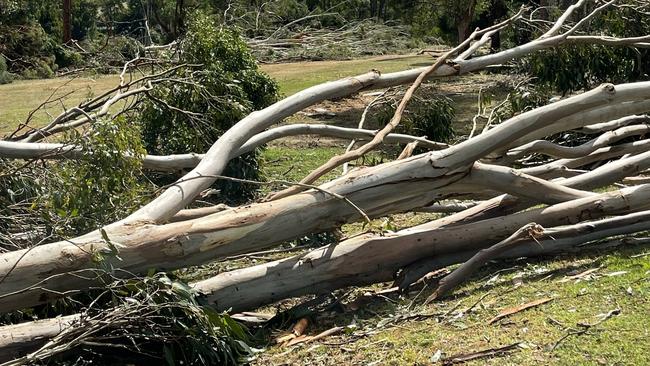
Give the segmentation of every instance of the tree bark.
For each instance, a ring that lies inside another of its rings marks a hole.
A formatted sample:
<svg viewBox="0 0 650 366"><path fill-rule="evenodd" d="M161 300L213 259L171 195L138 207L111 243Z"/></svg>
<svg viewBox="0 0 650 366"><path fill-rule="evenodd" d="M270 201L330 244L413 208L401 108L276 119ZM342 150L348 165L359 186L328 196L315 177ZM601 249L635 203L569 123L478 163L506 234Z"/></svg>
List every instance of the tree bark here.
<svg viewBox="0 0 650 366"><path fill-rule="evenodd" d="M503 239L519 228L531 222L549 227L574 224L589 219L597 219L608 215L640 211L650 208L650 185L632 188L571 201L544 208L467 224L427 230L426 224L381 237L370 234L360 236L301 255L256 266L224 273L197 283L194 287L202 293L209 302L218 308L236 311L253 308L289 297L325 292L352 285L362 285L393 280L397 270L424 257L431 257L447 266L472 256L477 251ZM607 237L622 232L635 232L645 230L650 226L650 222L643 220L638 226L599 231L597 238Z"/></svg>
<svg viewBox="0 0 650 366"><path fill-rule="evenodd" d="M71 17L71 0L63 0L63 7L62 14L63 22L62 20L63 26L63 43L66 44L72 40Z"/></svg>
<svg viewBox="0 0 650 366"><path fill-rule="evenodd" d="M604 105L613 106L632 100L650 98L650 82L616 86L607 84L583 94L521 114L474 138L444 150L429 153L356 171L322 186L322 191L312 191L278 200L214 214L204 218L163 225L153 225L146 220L133 221L133 217L142 217L136 213L128 220L107 226L105 231L112 242L119 243L121 261L110 259L106 260L113 266L132 273L142 273L153 267L166 270L187 266L259 249L315 231L321 231L359 218L359 212L344 201L323 191L346 197L372 217L424 206L458 191L452 185L467 174L474 162L499 147L521 138L541 128L562 122L564 118ZM73 274L95 272L94 253L109 249L100 232L94 232L79 238L0 255L0 278L4 278L0 292L0 311L6 311L38 304L94 286L93 281L84 280ZM207 161L228 162L221 157L208 158L210 151L193 172L198 175L183 178L195 179L177 184L178 191L168 190L146 207L144 213L169 220L167 213L179 211L167 209L172 205L179 205L179 200L161 200L165 193L186 195L185 187L192 189L203 180L213 180L209 172L200 173ZM237 134L251 135L252 131L237 131ZM228 144L224 146L230 154L233 145ZM192 202L186 197L181 197L181 202ZM151 211L155 206L164 212ZM251 118L258 118L259 114L253 114Z"/></svg>

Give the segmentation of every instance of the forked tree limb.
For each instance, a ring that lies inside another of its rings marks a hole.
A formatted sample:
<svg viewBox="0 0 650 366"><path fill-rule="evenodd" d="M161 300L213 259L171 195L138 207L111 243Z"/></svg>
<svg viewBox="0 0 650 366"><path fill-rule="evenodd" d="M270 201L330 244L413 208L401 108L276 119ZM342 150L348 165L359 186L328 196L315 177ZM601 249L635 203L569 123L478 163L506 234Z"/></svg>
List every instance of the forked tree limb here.
<svg viewBox="0 0 650 366"><path fill-rule="evenodd" d="M437 59L435 63L421 72L405 93L397 107L391 119L374 137L371 141L356 149L347 151L343 154L332 157L324 164L312 171L304 178L299 182L303 184L310 184L314 182L319 178L341 165L361 157L374 149L381 144L386 136L398 126L407 107L414 94L419 88L425 80L435 73L442 65L446 64L448 59L458 52L464 49L478 36L483 35L488 37L476 43L454 59L453 63L457 63L466 59L473 54L481 43L485 43L489 39L489 35L504 28L523 15L524 8L522 7L519 12L507 20L498 24L482 30L477 29L466 39L457 46L446 52ZM305 189L299 186L294 186L273 194L269 198L269 200L274 200L294 194Z"/></svg>
<svg viewBox="0 0 650 366"><path fill-rule="evenodd" d="M650 123L650 116L646 115L631 115L611 121L607 122L599 123L582 127L575 131L585 134L596 134L605 132L629 125L638 124L646 124Z"/></svg>
<svg viewBox="0 0 650 366"><path fill-rule="evenodd" d="M573 244L593 240L594 233L603 232L610 234L612 230L618 230L616 234L630 234L650 227L650 210L636 213L588 222L584 222L569 226L546 229L534 223L526 225L518 230L509 237L491 247L480 250L473 256L440 281L436 289L426 302L430 302L444 295L465 281L477 270L488 262L499 257L509 250L525 243L531 244L537 244L543 247L550 242L565 239L563 243L567 241Z"/></svg>
<svg viewBox="0 0 650 366"><path fill-rule="evenodd" d="M521 242L531 238L536 240L544 234L544 228L534 223L529 223L520 228L507 238L492 246L480 250L473 256L449 274L442 278L434 292L426 299L425 304L426 304L444 295L448 292L462 283L474 272L489 261L497 257Z"/></svg>
<svg viewBox="0 0 650 366"><path fill-rule="evenodd" d="M127 83L122 82L117 86L104 92L98 96L73 108L66 110L61 113L46 125L40 128L32 128L23 123L19 129L10 135L8 139L12 141L33 142L37 142L48 136L74 128L82 126L97 118L107 115L112 107L118 102L145 92L151 89L152 85L159 83L161 79L185 67L195 67L198 65L184 64L180 64L153 74L147 75ZM30 131L16 136L18 132L25 128L30 128Z"/></svg>
<svg viewBox="0 0 650 366"><path fill-rule="evenodd" d="M481 186L502 192L508 193L521 198L526 198L535 202L544 203L556 203L563 202L568 200L587 197L595 195L595 193L576 189L522 173L514 169L500 166L476 163L466 178L459 182L475 186Z"/></svg>
<svg viewBox="0 0 650 366"><path fill-rule="evenodd" d="M650 125L643 124L641 125L634 125L622 127L615 130L606 132L591 140L581 145L572 147L564 146L545 140L537 140L510 150L506 154L507 158L512 159L517 159L532 153L542 154L557 158L577 158L586 156L595 151L599 148L604 147L621 140L633 136L644 135L650 132Z"/></svg>
<svg viewBox="0 0 650 366"><path fill-rule="evenodd" d="M594 170L570 178L559 180L554 183L564 186L583 190L604 187L615 183L629 176L633 176L642 172L650 167L650 150L644 153L608 163ZM509 215L526 209L539 202L540 197L530 200L523 199L509 194L505 194L479 203L462 211L422 225L428 229L431 229L489 219L496 217Z"/></svg>
<svg viewBox="0 0 650 366"><path fill-rule="evenodd" d="M560 159L541 165L521 169L520 171L524 173L539 177L550 178L558 176L563 176L563 172L569 170L584 167L597 162L607 161L611 159L619 158L628 155L637 155L647 152L650 147L650 140L647 139L618 145L601 148L586 156L580 158L570 159Z"/></svg>
<svg viewBox="0 0 650 366"><path fill-rule="evenodd" d="M310 184L314 182L319 178L341 165L359 158L363 156L375 148L382 143L384 139L400 122L408 104L412 98L415 92L420 86L422 82L446 62L449 57L459 50L463 48L478 34L476 30L472 35L458 46L439 57L434 64L420 73L412 85L407 90L396 109L393 116L386 126L379 131L371 141L356 149L347 151L343 154L332 157L324 164L312 171L304 178L299 182L303 184ZM294 186L270 195L269 200L276 200L294 194L301 192L305 188L298 186Z"/></svg>

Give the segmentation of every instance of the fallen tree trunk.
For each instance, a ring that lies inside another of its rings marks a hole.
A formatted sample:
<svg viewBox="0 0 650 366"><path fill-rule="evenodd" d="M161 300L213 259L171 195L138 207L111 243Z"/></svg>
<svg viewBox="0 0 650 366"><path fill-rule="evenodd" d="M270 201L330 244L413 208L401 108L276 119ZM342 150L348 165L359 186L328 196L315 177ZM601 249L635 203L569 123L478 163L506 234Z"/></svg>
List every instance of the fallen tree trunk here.
<svg viewBox="0 0 650 366"><path fill-rule="evenodd" d="M371 234L362 235L337 244L324 247L299 256L224 273L198 283L194 286L210 303L223 310L231 309L236 311L248 309L289 297L325 292L352 285L362 285L393 280L397 270L425 257L435 257L439 263L445 255L458 261L459 253L469 253L470 258L477 251L503 239L521 227L532 222L548 227L573 224L610 215L640 211L650 208L650 186L643 185L570 201L548 207L466 224L432 229L428 229L425 224L390 235L378 236ZM650 224L644 217L636 227L629 226L604 230L595 234L597 239L619 234L646 230Z"/></svg>
<svg viewBox="0 0 650 366"><path fill-rule="evenodd" d="M617 238L602 242L593 243L607 237L650 230L650 223L647 219L650 211L645 211L614 218L565 226L548 230L552 238L519 243L515 246L490 258L498 259L542 256L563 253L570 253L618 246L650 243L650 238ZM254 267L225 273L190 285L209 299L229 295L232 290L230 286L218 289L214 286L221 282L240 281L241 284L254 285L260 282L260 278L251 274L269 270L265 277L275 282L286 284L287 276L275 277L284 272L277 267L287 270L290 264L295 271L302 272L311 281L320 268L325 266L325 261L335 262L334 250L325 248L304 255L268 263ZM68 316L0 327L0 363L23 355L43 345L48 339L57 335L62 329L72 326L84 327L83 314L77 314ZM450 265L464 262L474 255L475 250L463 250L456 252L451 252L439 255L431 259L426 269L443 268ZM314 289L288 289L274 294L275 300L300 294L326 292L346 285L329 283L323 284L317 283L318 291ZM242 310L257 306L246 303L240 303L230 302L231 307L222 310ZM349 275L345 277L351 283L363 283L364 279ZM260 300L259 306L274 299ZM316 264L306 258L317 258ZM348 267L347 272L355 271ZM393 280L386 276L385 281ZM295 286L293 281L288 286ZM311 267L313 271L305 270ZM321 255L314 255L317 251Z"/></svg>
<svg viewBox="0 0 650 366"><path fill-rule="evenodd" d="M0 326L0 362L5 362L29 353L43 346L49 339L54 337L67 327L75 326L80 327L85 327L83 314L75 314L63 317L41 320L12 325ZM570 240L544 242L542 246L536 243L526 243L517 248L498 256L499 259L518 258L526 257L531 258L543 256L583 252L593 250L608 249L628 245L645 245L650 244L650 238L642 238L628 237L611 239L603 242L591 243L587 246L584 245L588 238L577 237ZM461 263L471 257L474 252L465 252L440 257L436 259L436 268L443 268L452 264ZM197 283L191 286L195 287L201 284Z"/></svg>
<svg viewBox="0 0 650 366"><path fill-rule="evenodd" d="M80 314L47 319L0 327L0 362L5 362L21 356L43 345L49 339L57 335L64 329L71 326L83 318Z"/></svg>
<svg viewBox="0 0 650 366"><path fill-rule="evenodd" d="M363 90L397 85L423 79L427 70L435 77L462 74L565 43L591 43L648 46L649 37L621 39L572 35L577 27L593 17L594 11L564 33L558 34L575 8L571 7L545 35L529 43L491 55L465 59L486 40L485 36L457 58L433 67L382 75L377 71L309 88L243 119L223 135L202 158L191 153L174 161L195 166L188 174L165 190L160 196L125 219L78 238L0 255L0 312L32 306L98 286L108 267L112 276L129 276L151 270L171 270L257 250L309 233L322 231L355 220L423 207L441 199L464 197L473 198L508 193L442 219L394 233L369 233L292 258L230 272L193 284L208 300L220 309L243 309L302 294L323 292L346 286L392 280L399 269L411 269L427 261L429 268L465 261L481 249L498 242L526 223L535 222L548 227L574 224L615 215L626 215L650 209L650 186L642 185L600 195L584 189L601 187L649 168L648 139L609 147L621 137L610 132L577 149L535 141L567 130L608 131L633 122L630 115L650 112L650 82L617 85L606 84L592 91L517 115L471 139L448 148L368 168L357 169L343 177L317 187L302 185L310 190L273 201L232 208L208 208L197 211L182 211L218 178L230 159L255 142L281 137L280 128L262 132L291 114L324 100L349 96ZM539 152L573 157L519 170L484 164L489 161L506 162L509 153L513 160ZM580 240L587 241L649 229L647 221L636 218L622 226L604 227L579 236ZM541 247L520 246L501 255L533 255L568 249L555 241ZM31 141L78 123L67 116L69 122L53 124L26 137ZM643 134L644 127L631 125L622 135L629 136ZM554 206L518 212L540 201ZM20 337L28 345L39 332L35 331ZM590 172L591 163L606 164ZM570 177L552 182L548 177ZM616 163L606 161L628 155ZM156 163L168 164L167 157ZM303 133L314 127L301 127ZM284 131L299 131L288 127Z"/></svg>
<svg viewBox="0 0 650 366"><path fill-rule="evenodd" d="M573 225L558 228L546 229L534 223L528 224L517 231L509 237L498 243L488 248L483 248L448 275L441 279L438 286L432 295L428 298L427 302L442 296L468 279L472 274L489 261L495 259L520 246L537 244L543 247L548 246L549 241L554 242L550 247L559 248L567 246L573 246L612 235L632 234L650 228L650 210L641 212L594 221L580 223Z"/></svg>
<svg viewBox="0 0 650 366"><path fill-rule="evenodd" d="M271 141L288 136L313 135L352 139L356 139L361 141L372 139L376 132L372 130L339 127L326 125L304 124L293 124L278 127L262 132L254 136L243 146L233 153L231 159L252 151ZM82 150L71 144L55 143L34 143L7 141L0 140L0 157L14 159L78 159L84 154ZM143 159L143 168L148 170L163 171L180 171L193 168L204 158L204 154L188 153L162 156L156 155L146 155ZM434 150L446 149L447 144L431 141L425 138L401 134L388 134L383 142L390 144L406 144L417 140L419 146Z"/></svg>
<svg viewBox="0 0 650 366"><path fill-rule="evenodd" d="M637 83L618 86L607 84L586 93L518 115L481 135L447 149L384 164L370 168L360 169L309 192L278 200L225 211L197 219L162 225L154 225L145 220L132 221L138 212L124 221L107 226L103 232L94 232L73 240L45 245L0 255L0 312L31 306L92 287L95 280L79 278L79 271L93 272L97 268L96 253L113 252L111 241L119 244L120 259L105 258L109 265L131 273L142 273L153 267L163 270L179 268L262 248L315 231L322 231L359 218L358 207L371 216L409 210L458 193L460 188L452 185L467 174L475 161L500 147L547 126L562 123L563 119L605 105L616 107L629 101L650 98L650 83ZM199 176L191 176L174 185L181 191L168 190L152 202L162 203L144 206L146 211L156 207L165 212L177 212L163 208L174 202L162 198L194 189L195 182L212 181L218 177L201 175L201 165L211 159L205 158L193 172ZM508 189L507 184L492 189ZM476 187L463 187L471 193ZM165 213L161 218L169 219ZM353 201L356 208L348 203Z"/></svg>

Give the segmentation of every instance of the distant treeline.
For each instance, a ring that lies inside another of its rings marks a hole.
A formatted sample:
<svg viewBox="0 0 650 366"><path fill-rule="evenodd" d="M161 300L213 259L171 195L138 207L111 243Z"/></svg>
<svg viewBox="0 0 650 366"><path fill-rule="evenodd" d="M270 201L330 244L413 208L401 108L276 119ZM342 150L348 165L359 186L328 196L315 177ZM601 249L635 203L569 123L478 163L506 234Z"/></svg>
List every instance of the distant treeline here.
<svg viewBox="0 0 650 366"><path fill-rule="evenodd" d="M170 42L182 35L188 22L197 10L217 17L222 24L236 28L245 38L267 37L283 29L304 27L334 29L346 26L351 22L371 20L382 24L407 27L412 38L435 37L451 42L466 36L472 27L491 24L528 1L504 0L476 0L468 1L446 0L415 1L410 0L0 0L0 82L9 80L13 77L34 78L51 77L57 69L78 67L85 56L102 51L127 57L136 52L138 45L161 44ZM94 57L95 66L117 66L121 59Z"/></svg>

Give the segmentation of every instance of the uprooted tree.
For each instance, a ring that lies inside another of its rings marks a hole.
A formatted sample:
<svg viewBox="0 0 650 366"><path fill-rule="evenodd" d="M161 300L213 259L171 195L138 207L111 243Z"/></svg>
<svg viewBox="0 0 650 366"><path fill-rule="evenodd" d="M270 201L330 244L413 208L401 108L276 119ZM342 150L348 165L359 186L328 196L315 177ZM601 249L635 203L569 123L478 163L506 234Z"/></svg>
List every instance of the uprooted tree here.
<svg viewBox="0 0 650 366"><path fill-rule="evenodd" d="M536 38L518 46L488 55L474 56L492 35L523 19L543 28L547 21L536 22L525 8L501 23L472 33L466 41L441 56L429 67L386 74L372 72L311 87L250 114L224 132L205 154L144 155L143 167L163 171L192 169L151 201L127 217L79 237L0 254L0 311L5 312L30 307L99 287L108 268L114 277L177 269L263 249L308 234L334 228L346 222L368 220L368 232L297 256L228 272L191 284L198 294L219 310L245 310L289 297L327 292L347 286L392 281L404 289L430 271L453 264L466 263L441 283L434 296L441 296L483 263L493 258L525 257L581 250L587 242L603 248L623 242L619 238L650 230L650 186L645 173L650 167L647 113L650 109L650 82L604 84L589 91L519 113L500 123L487 123L481 132L453 146L392 132L400 122L411 97L425 80L468 73L517 59L542 50L581 45L642 48L650 46L650 36L642 34L624 38L584 33L583 28L607 11L647 11L640 2L617 6L613 1L594 5L582 0L571 6ZM367 142L333 158L299 182L280 182L287 188L269 195L262 201L239 207L219 206L191 208L198 195L220 179L229 161L283 135L329 135ZM43 138L88 124L119 100L148 91L170 73L169 69L121 85L92 102L66 112L41 129L32 129L18 140L0 142L0 156L17 159L78 158L86 152L80 145L40 142ZM287 117L321 101L347 97L364 90L385 88L410 83L390 122L380 131L316 125L292 125L272 127ZM23 352L65 328L93 322L79 314L62 318L0 328L0 349ZM394 232L374 229L369 218L424 208L442 210L447 199L472 201L458 212L424 224ZM338 179L316 186L316 179L388 142L409 143L410 148L395 161L352 170ZM430 151L411 157L413 142ZM97 267L97 253L102 255L102 267Z"/></svg>

